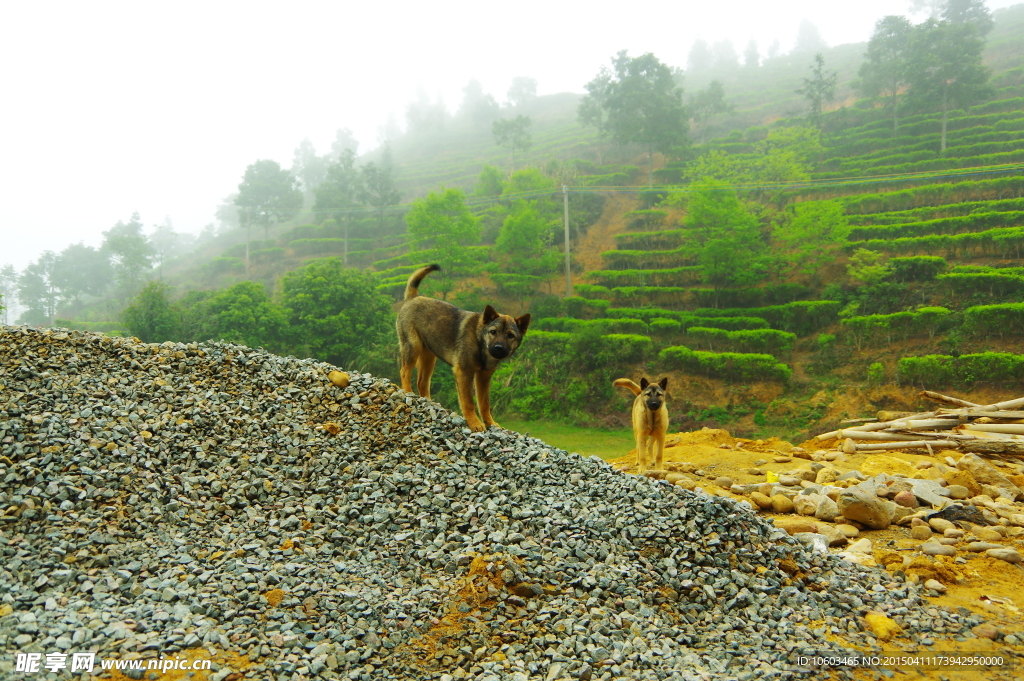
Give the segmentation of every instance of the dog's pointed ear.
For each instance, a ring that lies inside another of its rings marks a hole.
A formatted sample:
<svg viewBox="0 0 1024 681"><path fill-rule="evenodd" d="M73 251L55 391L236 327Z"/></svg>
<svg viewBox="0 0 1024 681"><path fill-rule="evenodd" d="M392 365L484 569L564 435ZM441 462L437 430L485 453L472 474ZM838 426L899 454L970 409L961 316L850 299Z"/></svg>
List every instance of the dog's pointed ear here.
<svg viewBox="0 0 1024 681"><path fill-rule="evenodd" d="M668 379L668 377L664 377L659 383L659 385L663 390L667 389Z"/></svg>
<svg viewBox="0 0 1024 681"><path fill-rule="evenodd" d="M487 305L483 313L483 320L486 325L493 321L499 317L499 315L496 311L491 305Z"/></svg>
<svg viewBox="0 0 1024 681"><path fill-rule="evenodd" d="M530 323L531 318L531 314L527 313L519 317L514 320L521 333L525 335Z"/></svg>
<svg viewBox="0 0 1024 681"><path fill-rule="evenodd" d="M646 389L650 383L646 377L642 377L640 381L641 390L642 389Z"/></svg>

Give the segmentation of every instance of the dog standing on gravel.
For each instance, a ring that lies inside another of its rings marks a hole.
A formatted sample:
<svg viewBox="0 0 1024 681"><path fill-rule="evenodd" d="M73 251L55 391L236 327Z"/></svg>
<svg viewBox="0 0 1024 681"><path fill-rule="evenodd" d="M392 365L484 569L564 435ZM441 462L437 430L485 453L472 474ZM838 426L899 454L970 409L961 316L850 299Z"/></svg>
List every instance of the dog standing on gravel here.
<svg viewBox="0 0 1024 681"><path fill-rule="evenodd" d="M614 386L627 388L636 396L632 406L632 426L636 444L638 473L643 474L647 468L648 456L653 448L655 469L662 469L664 445L669 422L666 400L667 376L658 383L650 383L646 377L642 377L639 385L629 379L621 378L612 382Z"/></svg>
<svg viewBox="0 0 1024 681"><path fill-rule="evenodd" d="M396 325L400 349L402 389L412 393L412 371L417 366L417 388L420 395L429 399L431 377L438 357L453 367L460 406L468 426L475 432L498 425L491 416L489 393L491 378L500 361L512 355L519 346L530 322L530 313L516 318L498 313L488 304L482 314L459 309L447 302L418 295L418 286L428 274L441 268L434 264L419 269L411 275L407 283L403 304L397 316ZM474 399L474 383L479 403L481 420L477 415Z"/></svg>

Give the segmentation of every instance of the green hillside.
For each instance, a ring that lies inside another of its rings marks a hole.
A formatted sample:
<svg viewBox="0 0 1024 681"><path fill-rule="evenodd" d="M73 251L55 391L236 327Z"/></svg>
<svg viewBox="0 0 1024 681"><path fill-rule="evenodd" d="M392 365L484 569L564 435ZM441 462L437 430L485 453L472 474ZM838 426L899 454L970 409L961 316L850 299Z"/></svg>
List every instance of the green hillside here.
<svg viewBox="0 0 1024 681"><path fill-rule="evenodd" d="M836 101L817 122L804 117L805 98L795 92L808 75L812 55L777 57L757 67L685 75L687 93L722 82L732 111L713 118L692 143L654 154L654 186L647 187L648 157L642 144L617 144L577 120L578 94L537 98L501 115L529 115L533 145L510 167L510 153L496 145L489 127L452 122L446 128L398 137L390 143L402 206L324 214L308 192L302 214L247 245L240 229L205 244L205 251L164 263L164 287L134 300L134 316L100 318L101 303L79 309L78 325L125 320L127 331L151 340L192 339L206 333L313 355L398 378L391 319L385 311L358 332L363 343L342 338L354 321L346 312L330 325L310 326L317 310L299 314L314 285L336 271L351 272L333 294L368 300L381 295L398 302L410 273L426 261L446 264L422 289L464 307L502 310L534 317L521 354L495 375L495 409L525 418L568 418L606 424L620 420L624 399L612 392L611 380L622 375L671 373L677 389L675 414L681 425L727 424L751 432L795 436L844 416L836 396L851 389L893 394L901 386L988 391L1024 388L1024 4L996 12L984 60L991 69L988 94L945 115L946 148L941 150L942 115L934 105L909 105L894 134L891 113L854 89L866 45L840 46L824 52L825 65L836 71ZM563 185L567 185L574 276L573 296L562 296ZM424 214L465 221L465 237L445 236ZM455 407L450 372L435 374L435 397ZM317 334L341 334L334 346ZM337 271L319 263L341 258ZM382 310L380 297L364 309Z"/></svg>

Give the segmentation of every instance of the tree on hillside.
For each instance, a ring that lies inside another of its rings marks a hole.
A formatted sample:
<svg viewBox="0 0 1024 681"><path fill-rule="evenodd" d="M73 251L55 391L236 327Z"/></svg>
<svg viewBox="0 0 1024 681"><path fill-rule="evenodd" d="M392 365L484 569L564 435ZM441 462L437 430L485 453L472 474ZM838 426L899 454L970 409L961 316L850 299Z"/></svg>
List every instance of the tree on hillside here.
<svg viewBox="0 0 1024 681"><path fill-rule="evenodd" d="M525 77L514 77L507 93L507 98L509 106L516 108L522 107L534 100L537 96L537 83L536 79Z"/></svg>
<svg viewBox="0 0 1024 681"><path fill-rule="evenodd" d="M909 98L917 107L927 110L938 110L941 114L940 153L944 153L947 146L946 136L949 111L968 106L991 96L992 90L988 83L990 72L982 63L983 39L974 20L957 23L947 20L937 21L930 19L915 28L912 35Z"/></svg>
<svg viewBox="0 0 1024 681"><path fill-rule="evenodd" d="M379 228L383 234L384 224L384 213L387 208L397 206L402 197L397 188L394 166L390 146L385 144L379 162L369 162L361 168L362 184L358 194L361 202L377 209L379 221Z"/></svg>
<svg viewBox="0 0 1024 681"><path fill-rule="evenodd" d="M758 67L760 63L760 57L757 44L755 40L751 39L744 50L743 57L743 66L748 69Z"/></svg>
<svg viewBox="0 0 1024 681"><path fill-rule="evenodd" d="M596 127L598 135L598 149L599 163L603 163L603 142L609 136L608 117L609 108L608 104L609 88L611 81L611 75L606 67L601 67L597 76L584 86L588 93L581 98L576 115L581 124Z"/></svg>
<svg viewBox="0 0 1024 681"><path fill-rule="evenodd" d="M496 197L501 195L504 190L504 175L498 168L485 164L479 174L477 184L474 190L473 195L479 197Z"/></svg>
<svg viewBox="0 0 1024 681"><path fill-rule="evenodd" d="M559 253L551 248L553 231L551 221L544 219L538 211L536 201L515 201L511 212L504 221L494 248L500 256L503 269L512 273L538 276L548 274L557 269L561 259Z"/></svg>
<svg viewBox="0 0 1024 681"><path fill-rule="evenodd" d="M850 231L843 205L837 201L809 201L796 204L774 224L773 240L782 252L781 263L786 269L786 274L798 276L816 286L821 284L821 268L835 261L841 253Z"/></svg>
<svg viewBox="0 0 1024 681"><path fill-rule="evenodd" d="M52 324L59 298L59 293L53 280L57 258L53 251L48 250L43 252L35 262L29 264L18 278L18 300L26 309L19 318L19 322L37 326L42 326Z"/></svg>
<svg viewBox="0 0 1024 681"><path fill-rule="evenodd" d="M687 242L700 267L703 282L712 286L715 291L728 287L749 285L763 278L767 270L768 260L767 251L756 216L741 202L735 191L717 180L706 180L696 184L693 191L686 199L687 213L683 226L691 236Z"/></svg>
<svg viewBox="0 0 1024 681"><path fill-rule="evenodd" d="M265 239L269 239L269 229L271 225L294 217L302 206L302 195L297 186L297 180L289 171L282 169L275 160L259 160L247 167L242 182L238 185L239 193L235 200L236 204L245 215L246 223L261 226L265 229Z"/></svg>
<svg viewBox="0 0 1024 681"><path fill-rule="evenodd" d="M170 288L161 282L150 282L121 313L121 321L130 334L147 343L158 343L168 341L183 341L180 332L179 315L169 299Z"/></svg>
<svg viewBox="0 0 1024 681"><path fill-rule="evenodd" d="M57 256L53 276L53 283L60 292L61 300L67 302L77 302L83 295L100 296L108 287L113 274L109 253L99 249L79 243L70 245Z"/></svg>
<svg viewBox="0 0 1024 681"><path fill-rule="evenodd" d="M793 53L806 53L817 52L826 48L827 44L822 37L819 30L815 24L805 18L800 21Z"/></svg>
<svg viewBox="0 0 1024 681"><path fill-rule="evenodd" d="M352 218L351 212L358 203L363 189L363 176L355 167L355 155L351 149L345 149L336 162L328 168L323 182L316 188L314 211L319 221L332 219L343 228L344 242L344 250L343 263L347 264L349 230Z"/></svg>
<svg viewBox="0 0 1024 681"><path fill-rule="evenodd" d="M711 118L717 115L733 111L733 106L725 101L724 89L720 81L714 80L704 89L699 91L689 99L689 105L688 109L692 120L700 131L701 141L706 141L707 133L707 126Z"/></svg>
<svg viewBox="0 0 1024 681"><path fill-rule="evenodd" d="M733 69L739 66L739 57L731 41L726 39L714 43L711 48L714 60L713 64L715 69L722 70Z"/></svg>
<svg viewBox="0 0 1024 681"><path fill-rule="evenodd" d="M443 101L440 96L432 102L426 92L421 89L417 92L417 99L409 104L406 109L407 132L414 135L432 135L442 132L445 128L449 115Z"/></svg>
<svg viewBox="0 0 1024 681"><path fill-rule="evenodd" d="M910 83L911 43L913 27L905 17L889 15L876 22L874 31L869 42L864 61L859 70L861 92L866 96L885 99L893 118L893 137L898 133L898 97L902 90Z"/></svg>
<svg viewBox="0 0 1024 681"><path fill-rule="evenodd" d="M702 39L696 39L693 44L688 55L687 64L687 70L694 73L697 73L711 69L714 63L714 55L710 47L706 41Z"/></svg>
<svg viewBox="0 0 1024 681"><path fill-rule="evenodd" d="M946 0L941 10L942 19L956 25L972 24L979 36L983 37L989 34L994 26L994 21L990 12L985 4L984 0Z"/></svg>
<svg viewBox="0 0 1024 681"><path fill-rule="evenodd" d="M808 120L817 127L821 127L823 106L834 101L837 83L837 72L826 70L822 53L818 52L814 58L814 63L810 68L812 73L811 78L803 78L804 85L795 91L806 98L810 107Z"/></svg>
<svg viewBox="0 0 1024 681"><path fill-rule="evenodd" d="M288 342L289 327L286 310L272 301L261 284L245 280L209 298L205 305L209 324L213 330L213 337L254 348L261 346L273 352L284 352L289 349Z"/></svg>
<svg viewBox="0 0 1024 681"><path fill-rule="evenodd" d="M284 275L281 284L281 303L286 310L288 324L298 343L294 348L295 354L314 357L348 369L360 369L370 351L394 335L394 317L391 310L391 301L376 289L377 281L367 272L345 267L338 258L323 258L309 262L305 265Z"/></svg>
<svg viewBox="0 0 1024 681"><path fill-rule="evenodd" d="M516 168L516 151L527 151L533 143L529 131L531 120L528 116L519 115L512 119L502 119L495 121L492 125L492 131L497 145L510 149L512 154L512 168Z"/></svg>
<svg viewBox="0 0 1024 681"><path fill-rule="evenodd" d="M638 144L647 151L649 163L648 184L653 185L653 151L665 153L687 144L686 122L688 117L682 101L682 89L676 86L672 69L658 60L651 52L637 57L629 57L627 51L622 51L612 60L613 68L607 94L608 126L614 140L620 144Z"/></svg>
<svg viewBox="0 0 1024 681"><path fill-rule="evenodd" d="M460 189L449 188L439 192L431 192L424 198L413 201L406 218L412 249L423 262L433 262L440 265L441 271L432 276L436 288L444 300L453 288L455 279L475 272L476 262L469 247L480 241L479 219L473 215L465 204L465 195Z"/></svg>
<svg viewBox="0 0 1024 681"><path fill-rule="evenodd" d="M468 123L470 127L478 129L486 129L498 118L500 107L492 95L484 92L481 83L473 78L463 89L463 100L457 113L457 117Z"/></svg>
<svg viewBox="0 0 1024 681"><path fill-rule="evenodd" d="M0 268L0 301L4 306L0 307L0 323L5 325L9 323L10 306L15 297L18 275L13 265L7 264Z"/></svg>
<svg viewBox="0 0 1024 681"><path fill-rule="evenodd" d="M104 238L102 250L110 255L115 280L127 297L134 297L141 288L144 276L151 268L151 262L154 255L154 249L142 231L144 227L137 211L126 224L120 221L109 230L103 232Z"/></svg>
<svg viewBox="0 0 1024 681"><path fill-rule="evenodd" d="M359 143L350 129L345 128L336 130L335 140L332 143L329 158L332 161L337 161L346 150L351 151L353 155L357 155L358 151Z"/></svg>
<svg viewBox="0 0 1024 681"><path fill-rule="evenodd" d="M324 180L329 159L317 155L314 146L308 138L304 138L294 153L291 173L300 181L302 192L312 192Z"/></svg>

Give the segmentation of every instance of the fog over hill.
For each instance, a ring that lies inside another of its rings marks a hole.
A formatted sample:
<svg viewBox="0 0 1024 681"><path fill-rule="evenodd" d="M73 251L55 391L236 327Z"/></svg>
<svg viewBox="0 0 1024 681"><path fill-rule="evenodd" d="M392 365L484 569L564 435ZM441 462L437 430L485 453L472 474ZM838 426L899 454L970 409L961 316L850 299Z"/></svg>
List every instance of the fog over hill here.
<svg viewBox="0 0 1024 681"><path fill-rule="evenodd" d="M159 223L193 235L216 221L217 206L236 188L248 163L267 157L289 168L297 145L307 137L317 154L327 153L338 129L349 128L365 153L408 127L408 104L428 102L456 115L471 80L502 105L514 77L535 78L538 94L576 93L616 51L652 52L669 65L685 68L695 41L704 40L713 55L739 58L752 40L761 59L794 51L800 40L836 45L866 41L876 20L888 12L905 12L910 4L868 0L851 9L803 0L765 4L726 2L702 10L682 9L677 3L653 2L636 14L614 10L614 21L604 8L520 3L515 12L450 2L443 10L409 5L387 10L311 2L287 10L230 3L178 3L173 11L109 2L100 9L62 2L56 12L29 4L5 6L0 31L8 106L0 144L5 159L3 183L8 200L0 207L4 236L0 262L21 269L47 249L59 251L75 241L98 247L104 231L138 211L148 232ZM1011 5L1011 0L989 0L991 10Z"/></svg>

